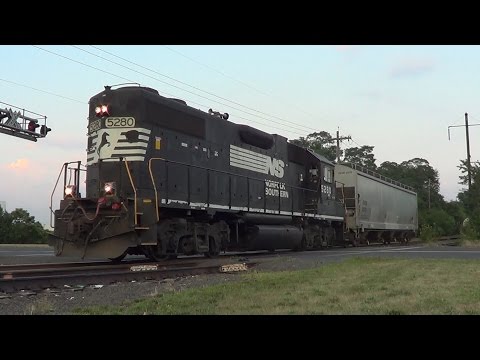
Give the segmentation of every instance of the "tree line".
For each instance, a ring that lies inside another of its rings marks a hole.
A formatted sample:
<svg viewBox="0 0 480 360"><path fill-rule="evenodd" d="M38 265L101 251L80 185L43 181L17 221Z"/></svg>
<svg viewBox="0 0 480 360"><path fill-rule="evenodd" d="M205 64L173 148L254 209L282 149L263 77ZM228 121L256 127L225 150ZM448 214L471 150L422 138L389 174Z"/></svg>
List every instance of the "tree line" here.
<svg viewBox="0 0 480 360"><path fill-rule="evenodd" d="M16 209L9 213L0 207L0 243L8 244L13 243L47 243L48 234L39 221L35 221L35 217L30 215L25 209Z"/></svg>
<svg viewBox="0 0 480 360"><path fill-rule="evenodd" d="M480 232L480 164L475 164L471 167L472 183L470 190L461 191L458 195L458 201L446 201L440 193L440 183L438 170L434 169L426 159L418 157L398 163L390 161L386 161L377 166L375 156L373 152L374 146L362 146L349 148L344 151L340 150L341 162L354 163L368 168L411 187L417 192L418 206L418 216L420 235L427 240L432 237L454 235L463 232L468 238L475 239L479 238ZM307 147L332 161L336 161L336 146L333 138L328 132L323 131L310 134L306 137L301 137L289 142ZM461 184L467 184L466 165L462 160L459 167L462 174L459 178Z"/></svg>

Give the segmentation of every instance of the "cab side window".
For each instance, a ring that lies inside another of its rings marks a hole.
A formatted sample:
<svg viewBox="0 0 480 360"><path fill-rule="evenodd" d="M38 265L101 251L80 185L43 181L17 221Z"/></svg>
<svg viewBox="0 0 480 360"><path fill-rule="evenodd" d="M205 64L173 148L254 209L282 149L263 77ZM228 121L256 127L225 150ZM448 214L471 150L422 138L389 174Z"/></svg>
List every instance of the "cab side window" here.
<svg viewBox="0 0 480 360"><path fill-rule="evenodd" d="M333 168L325 166L324 169L324 178L323 176L324 181L328 183L332 183L333 179Z"/></svg>

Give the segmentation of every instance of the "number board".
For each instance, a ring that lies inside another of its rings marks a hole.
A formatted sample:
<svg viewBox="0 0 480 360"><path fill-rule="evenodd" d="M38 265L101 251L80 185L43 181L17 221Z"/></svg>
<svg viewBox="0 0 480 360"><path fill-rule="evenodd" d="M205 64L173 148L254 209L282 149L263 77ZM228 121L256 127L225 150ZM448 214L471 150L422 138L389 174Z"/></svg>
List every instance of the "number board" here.
<svg viewBox="0 0 480 360"><path fill-rule="evenodd" d="M101 128L101 121L99 120L95 120L91 122L90 123L88 128L88 132L89 134L97 131Z"/></svg>
<svg viewBox="0 0 480 360"><path fill-rule="evenodd" d="M134 127L135 125L135 119L132 117L110 117L105 119L105 124L106 128L115 128Z"/></svg>

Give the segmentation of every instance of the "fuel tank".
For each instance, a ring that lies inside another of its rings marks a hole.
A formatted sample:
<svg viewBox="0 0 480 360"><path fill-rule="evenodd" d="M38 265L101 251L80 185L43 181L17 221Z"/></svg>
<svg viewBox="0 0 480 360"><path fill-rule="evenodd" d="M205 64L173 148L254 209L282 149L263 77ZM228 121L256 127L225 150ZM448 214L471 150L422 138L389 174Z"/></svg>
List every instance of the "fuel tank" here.
<svg viewBox="0 0 480 360"><path fill-rule="evenodd" d="M263 250L286 249L290 249L299 248L301 245L303 234L303 230L293 226L285 225L254 225L248 227L246 233L247 250Z"/></svg>

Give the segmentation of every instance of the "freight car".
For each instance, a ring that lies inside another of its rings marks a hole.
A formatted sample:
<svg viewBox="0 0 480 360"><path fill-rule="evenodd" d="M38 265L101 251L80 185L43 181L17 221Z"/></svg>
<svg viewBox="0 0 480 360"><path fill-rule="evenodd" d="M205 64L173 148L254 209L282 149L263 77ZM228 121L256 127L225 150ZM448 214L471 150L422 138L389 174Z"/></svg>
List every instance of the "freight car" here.
<svg viewBox="0 0 480 360"><path fill-rule="evenodd" d="M345 223L346 239L353 245L380 241L384 243L389 243L394 239L400 242L408 242L415 234L418 229L417 206L417 195L412 188L359 165L353 164L335 164L335 175L337 183L337 196L342 199L345 205L346 215Z"/></svg>
<svg viewBox="0 0 480 360"><path fill-rule="evenodd" d="M344 206L335 197L334 164L325 158L305 148L289 143L285 137L228 121L229 116L212 110L205 112L189 106L182 100L163 97L154 89L137 86L127 86L115 89L106 85L104 90L89 100L85 197L80 194L80 182L81 162L65 163L59 176L64 175L63 194L59 209L54 211L54 231L49 240L57 256L121 259L127 254L142 254L154 260L181 254L215 256L221 251L232 250L316 249L344 241ZM67 171L75 173L67 179Z"/></svg>

